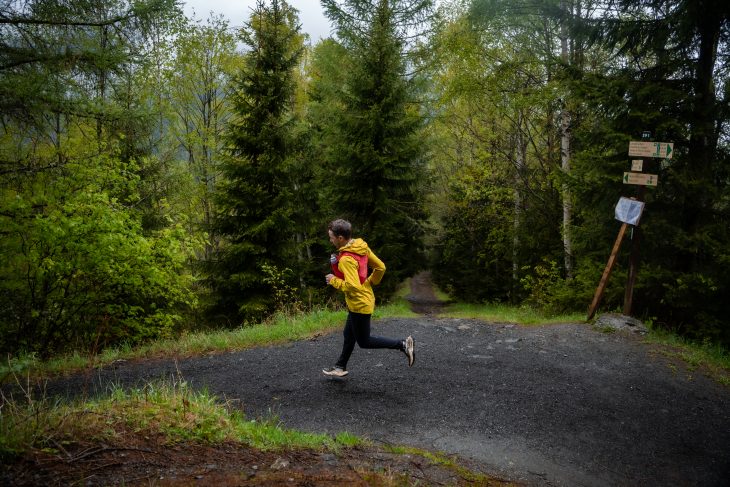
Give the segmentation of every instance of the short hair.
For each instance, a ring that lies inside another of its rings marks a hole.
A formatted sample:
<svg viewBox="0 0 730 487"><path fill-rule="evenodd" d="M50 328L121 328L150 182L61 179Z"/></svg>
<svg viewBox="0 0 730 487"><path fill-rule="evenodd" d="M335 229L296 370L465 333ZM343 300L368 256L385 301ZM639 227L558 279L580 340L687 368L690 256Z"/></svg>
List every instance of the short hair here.
<svg viewBox="0 0 730 487"><path fill-rule="evenodd" d="M352 227L351 223L346 220L342 219L337 219L330 222L328 226L328 230L332 231L335 236L341 236L345 238L350 239L352 235Z"/></svg>

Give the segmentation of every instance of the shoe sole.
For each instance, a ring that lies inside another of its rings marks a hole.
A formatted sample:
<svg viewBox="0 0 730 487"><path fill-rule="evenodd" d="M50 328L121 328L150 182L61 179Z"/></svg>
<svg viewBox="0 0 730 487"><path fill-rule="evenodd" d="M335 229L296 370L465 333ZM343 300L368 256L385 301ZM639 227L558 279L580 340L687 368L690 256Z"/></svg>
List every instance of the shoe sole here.
<svg viewBox="0 0 730 487"><path fill-rule="evenodd" d="M344 371L341 373L329 372L325 370L322 370L323 374L332 377L342 377L347 376L349 372L348 371Z"/></svg>

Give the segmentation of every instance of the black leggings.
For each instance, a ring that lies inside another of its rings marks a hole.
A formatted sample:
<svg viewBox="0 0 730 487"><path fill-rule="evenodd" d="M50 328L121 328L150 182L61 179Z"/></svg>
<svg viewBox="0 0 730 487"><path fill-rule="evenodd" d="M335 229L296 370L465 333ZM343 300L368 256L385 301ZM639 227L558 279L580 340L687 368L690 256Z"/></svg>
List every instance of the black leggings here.
<svg viewBox="0 0 730 487"><path fill-rule="evenodd" d="M356 313L349 311L344 330L344 340L342 352L335 366L345 369L354 348L356 342L362 349L390 349L403 350L403 341L385 337L370 336L370 324L371 314L366 314Z"/></svg>

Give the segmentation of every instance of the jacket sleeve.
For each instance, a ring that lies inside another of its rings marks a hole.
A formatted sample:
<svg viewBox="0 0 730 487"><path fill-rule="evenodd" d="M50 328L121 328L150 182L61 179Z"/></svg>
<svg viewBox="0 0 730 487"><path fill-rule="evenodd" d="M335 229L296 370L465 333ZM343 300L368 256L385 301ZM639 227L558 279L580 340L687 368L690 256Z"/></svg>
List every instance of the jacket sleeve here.
<svg viewBox="0 0 730 487"><path fill-rule="evenodd" d="M375 253L370 250L368 256L368 264L373 270L366 282L368 282L372 285L378 285L381 281L384 275L386 269L385 265L382 260L379 259Z"/></svg>
<svg viewBox="0 0 730 487"><path fill-rule="evenodd" d="M340 279L334 276L330 281L330 283L333 287L346 293L350 293L354 290L359 290L364 286L360 284L360 282L358 271L358 265L354 258L348 256L344 256L340 258L338 265L339 270L343 273L345 279Z"/></svg>

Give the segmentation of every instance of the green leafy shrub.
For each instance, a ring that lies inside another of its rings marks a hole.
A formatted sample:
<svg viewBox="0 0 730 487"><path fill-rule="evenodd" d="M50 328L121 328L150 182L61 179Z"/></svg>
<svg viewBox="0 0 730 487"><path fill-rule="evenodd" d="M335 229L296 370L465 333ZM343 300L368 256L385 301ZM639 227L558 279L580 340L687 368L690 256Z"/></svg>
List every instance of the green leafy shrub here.
<svg viewBox="0 0 730 487"><path fill-rule="evenodd" d="M14 353L19 351L36 352L45 355L71 347L86 348L167 336L180 320L184 311L195 305L195 299L189 288L191 279L185 271L185 234L181 228L174 226L145 236L140 224L128 207L112 196L123 187L129 196L138 180L114 157L96 156L69 163L58 173L40 173L25 185L1 189L0 198L6 211L0 217L4 235L0 242L0 253L4 256L0 265L0 351Z"/></svg>

